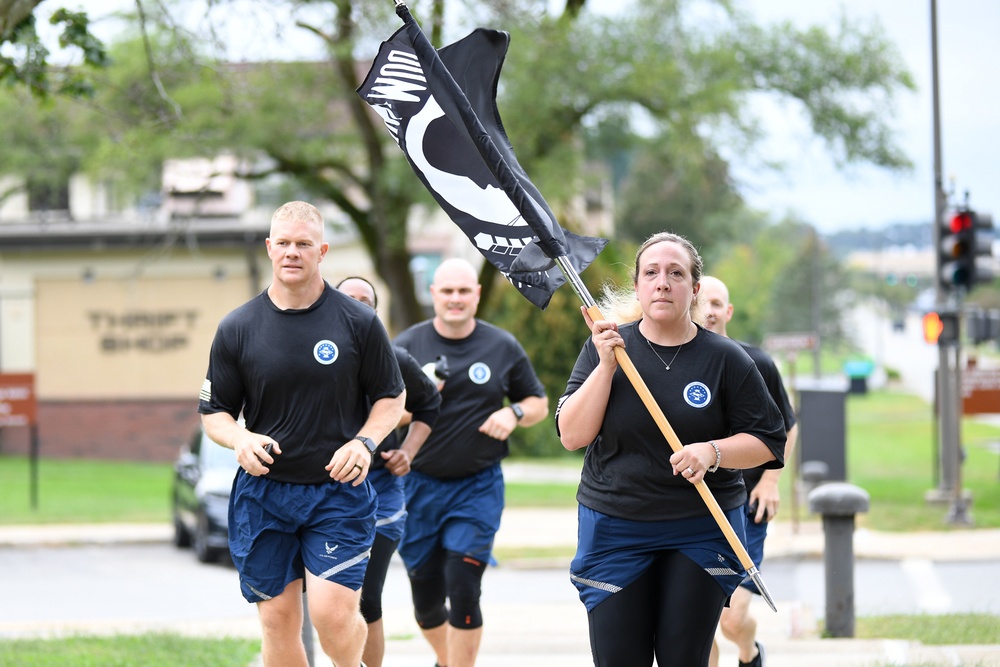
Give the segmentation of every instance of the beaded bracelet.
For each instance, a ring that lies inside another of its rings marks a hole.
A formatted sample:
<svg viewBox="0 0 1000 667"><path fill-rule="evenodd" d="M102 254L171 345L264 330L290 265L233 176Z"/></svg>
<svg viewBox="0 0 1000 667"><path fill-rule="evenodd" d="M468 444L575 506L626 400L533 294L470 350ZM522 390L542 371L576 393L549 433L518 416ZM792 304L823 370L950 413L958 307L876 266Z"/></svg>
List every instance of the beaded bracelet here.
<svg viewBox="0 0 1000 667"><path fill-rule="evenodd" d="M718 445L713 441L708 441L708 444L712 445L715 450L716 454L716 459L715 464L707 469L707 473L713 473L717 471L720 465L722 456L721 451Z"/></svg>

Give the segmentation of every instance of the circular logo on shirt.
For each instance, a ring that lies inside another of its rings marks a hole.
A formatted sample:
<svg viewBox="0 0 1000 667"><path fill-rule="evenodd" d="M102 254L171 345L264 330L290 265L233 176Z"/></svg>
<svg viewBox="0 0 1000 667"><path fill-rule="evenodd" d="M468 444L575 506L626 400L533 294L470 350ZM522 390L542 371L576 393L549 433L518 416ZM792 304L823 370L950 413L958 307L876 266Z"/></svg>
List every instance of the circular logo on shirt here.
<svg viewBox="0 0 1000 667"><path fill-rule="evenodd" d="M491 370L487 365L481 362L478 362L470 366L469 371L469 377L474 384L482 385L488 382L491 377Z"/></svg>
<svg viewBox="0 0 1000 667"><path fill-rule="evenodd" d="M691 406L697 408L702 408L707 406L711 400L711 391L703 382L692 382L685 387L683 392L684 400Z"/></svg>
<svg viewBox="0 0 1000 667"><path fill-rule="evenodd" d="M320 340L314 347L313 353L316 360L323 365L330 365L335 361L339 355L339 351L335 343L329 340Z"/></svg>

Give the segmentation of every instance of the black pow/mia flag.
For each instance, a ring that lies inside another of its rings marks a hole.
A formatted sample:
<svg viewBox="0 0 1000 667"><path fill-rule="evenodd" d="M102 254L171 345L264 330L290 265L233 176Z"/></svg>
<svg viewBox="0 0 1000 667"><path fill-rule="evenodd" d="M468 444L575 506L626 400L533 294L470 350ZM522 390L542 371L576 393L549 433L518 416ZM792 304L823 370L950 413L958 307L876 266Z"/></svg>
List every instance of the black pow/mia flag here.
<svg viewBox="0 0 1000 667"><path fill-rule="evenodd" d="M495 100L500 71L509 45L509 33L481 28L455 43L436 51L404 6L397 10L405 25L383 43L358 94L383 118L385 125L428 190L484 257L505 275L524 297L543 310L565 277L552 260L564 256L578 272L583 271L604 248L608 240L580 236L562 229L546 202L519 165L501 122Z"/></svg>

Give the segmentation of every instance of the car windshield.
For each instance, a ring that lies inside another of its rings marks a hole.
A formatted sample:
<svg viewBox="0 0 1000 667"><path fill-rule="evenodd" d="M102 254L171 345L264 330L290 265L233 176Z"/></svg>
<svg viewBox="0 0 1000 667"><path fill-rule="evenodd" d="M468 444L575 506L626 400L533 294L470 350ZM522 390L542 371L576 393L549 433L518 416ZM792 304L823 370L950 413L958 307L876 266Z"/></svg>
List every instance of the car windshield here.
<svg viewBox="0 0 1000 667"><path fill-rule="evenodd" d="M203 435L201 445L201 452L202 464L204 469L216 469L233 470L238 467L234 450L229 449L220 445Z"/></svg>

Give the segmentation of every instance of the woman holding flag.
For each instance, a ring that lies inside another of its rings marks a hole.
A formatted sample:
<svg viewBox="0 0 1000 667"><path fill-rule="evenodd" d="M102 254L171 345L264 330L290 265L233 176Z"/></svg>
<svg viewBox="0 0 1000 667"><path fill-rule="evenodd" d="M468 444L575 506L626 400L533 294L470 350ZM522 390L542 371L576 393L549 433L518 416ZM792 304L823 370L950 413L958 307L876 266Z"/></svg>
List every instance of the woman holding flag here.
<svg viewBox="0 0 1000 667"><path fill-rule="evenodd" d="M660 232L643 242L636 256L633 291L608 293L602 312L613 312L619 304L640 304L641 319L625 324L593 319L582 309L592 335L582 349L555 416L562 443L568 450L587 449L579 490L579 543L570 574L588 611L592 652L597 667L636 667L642 665L707 665L714 635L724 604L747 573L694 486L704 480L743 542L746 493L740 469L766 465L777 468L783 466L784 430L782 419L751 359L735 342L707 331L692 321L691 309L698 292L703 262L691 243L678 235ZM684 446L673 454L657 425L615 359L615 347L625 347Z"/></svg>

